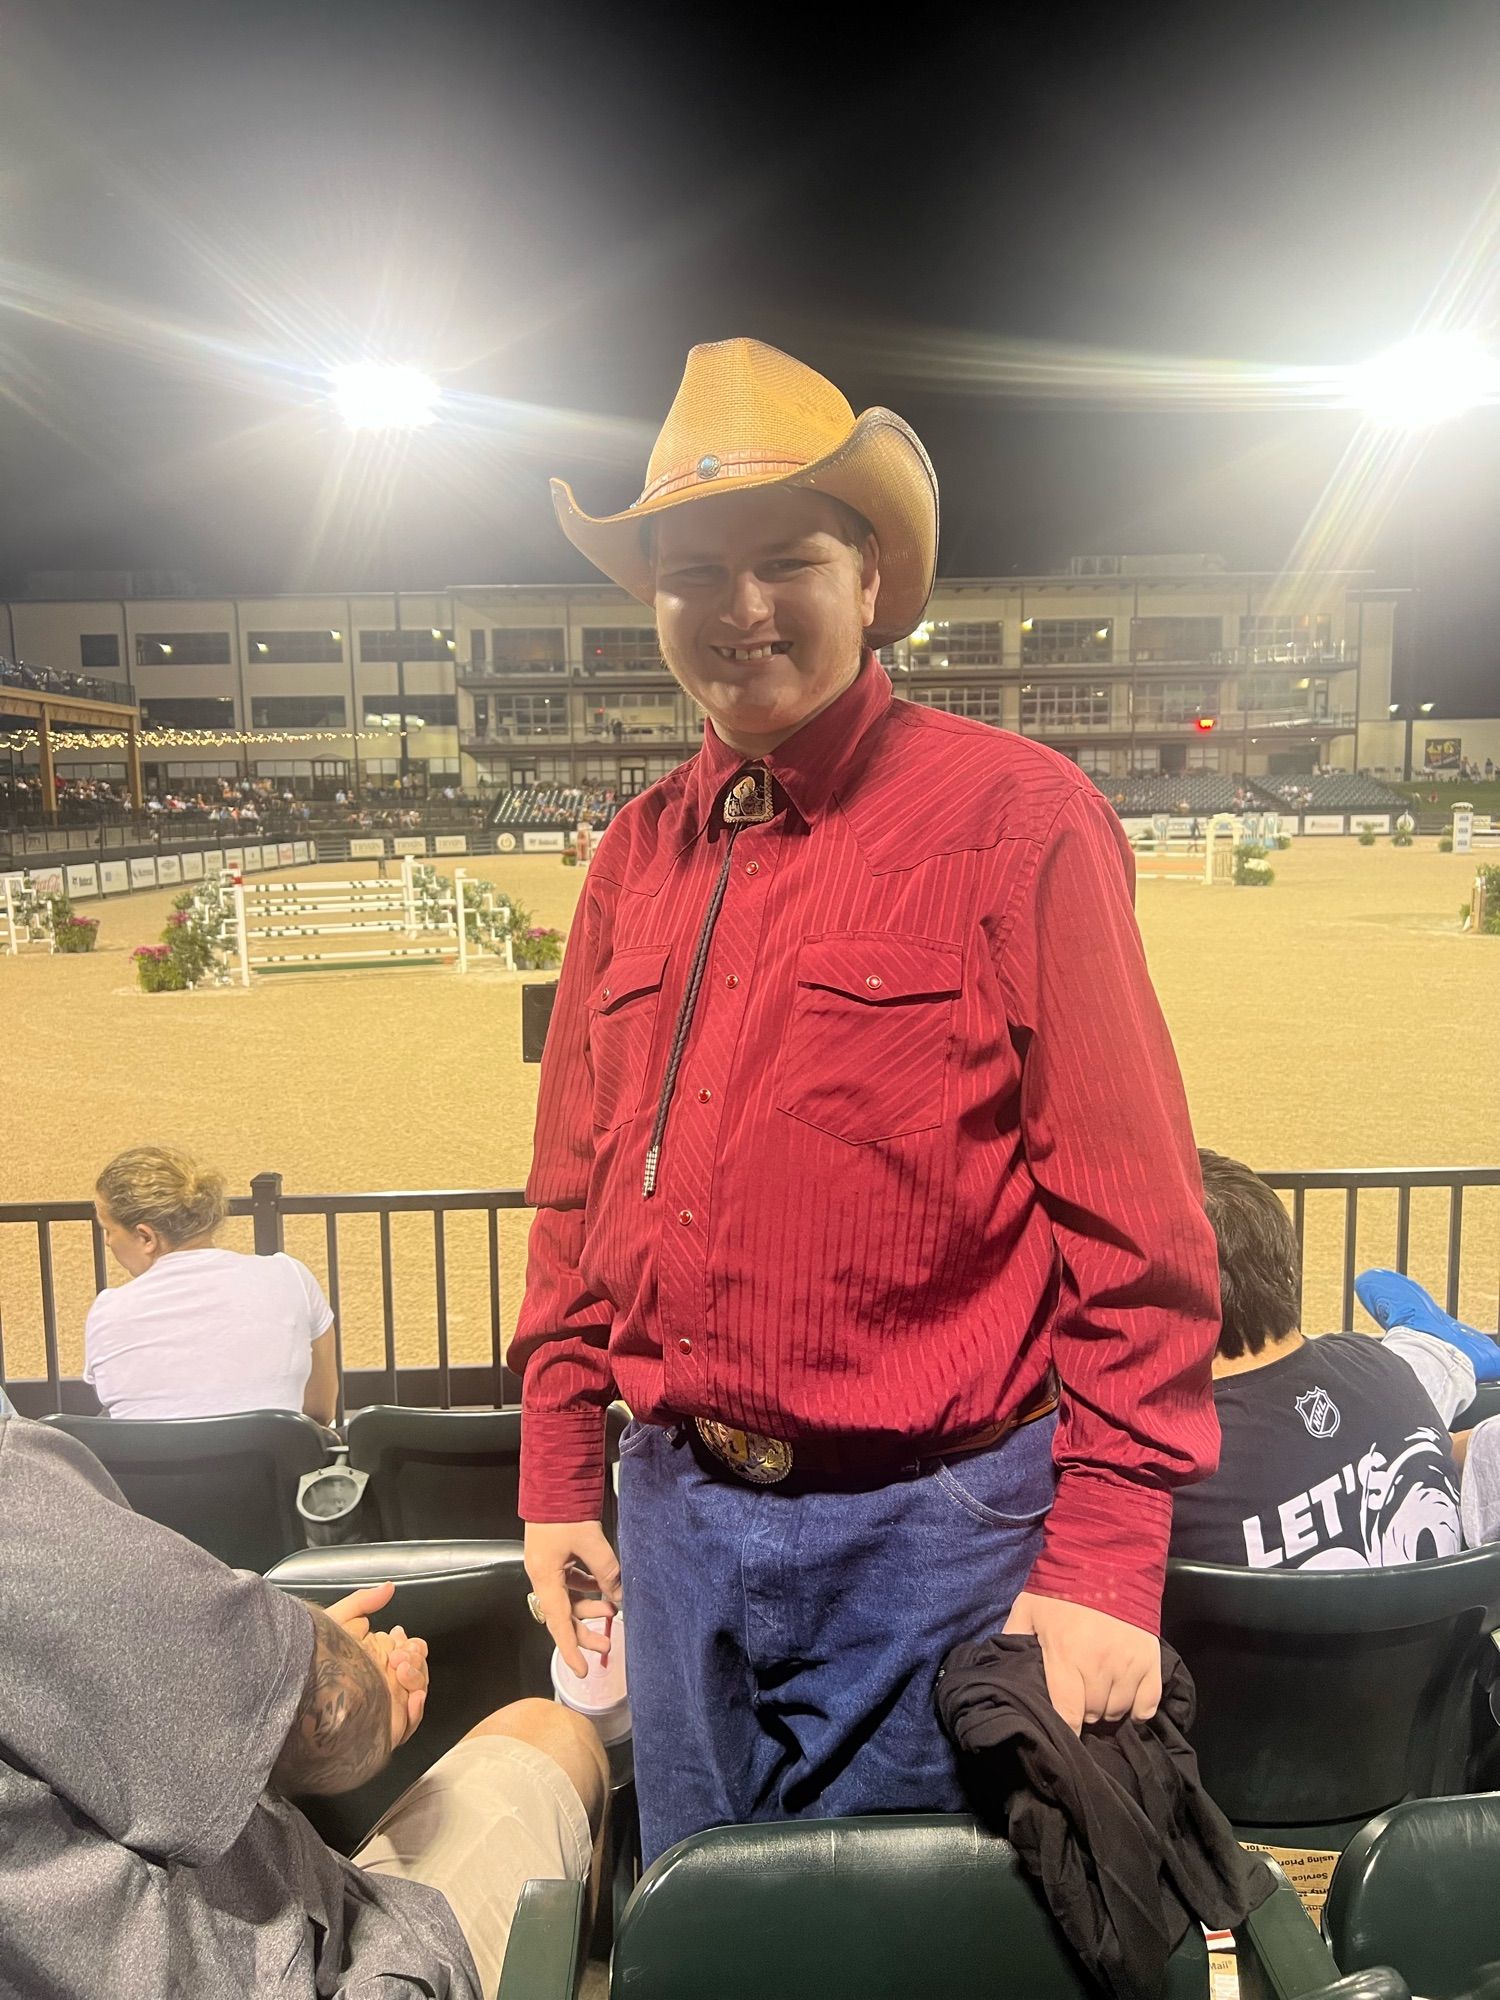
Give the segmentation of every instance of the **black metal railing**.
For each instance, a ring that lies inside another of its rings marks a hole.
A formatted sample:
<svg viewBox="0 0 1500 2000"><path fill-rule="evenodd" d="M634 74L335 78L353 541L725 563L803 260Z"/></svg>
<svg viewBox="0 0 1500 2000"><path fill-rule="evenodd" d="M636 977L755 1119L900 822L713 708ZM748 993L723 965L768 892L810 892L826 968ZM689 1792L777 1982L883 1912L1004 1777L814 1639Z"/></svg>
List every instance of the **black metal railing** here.
<svg viewBox="0 0 1500 2000"><path fill-rule="evenodd" d="M286 1248L287 1221L321 1220L325 1288L339 1328L340 1420L347 1409L387 1400L431 1407L490 1406L516 1401L519 1385L504 1363L501 1217L527 1211L523 1189L287 1195L279 1173L262 1173L230 1205L230 1217L249 1224L250 1245L260 1255ZM1416 1275L1455 1315L1464 1297L1481 1325L1500 1329L1500 1172L1500 1167L1269 1171L1263 1178L1287 1199L1303 1256L1303 1292L1318 1328L1353 1326L1355 1276L1363 1263L1408 1268L1416 1235L1422 1255ZM75 1303L81 1278L99 1291L107 1282L106 1250L90 1201L0 1204L0 1375L23 1415L95 1408L91 1389L61 1367L56 1230L71 1228ZM413 1333L409 1321L398 1328L395 1220L430 1217L431 1322L419 1331L434 1360L403 1363L397 1351ZM366 1303L378 1298L381 1365L346 1368L342 1349L350 1273L340 1223L370 1217L376 1224L377 1258L360 1271ZM470 1258L465 1297L481 1293L488 1355L482 1362L452 1360L450 1330L453 1302L449 1222L465 1213L484 1217L484 1254ZM42 1373L7 1370L6 1329L18 1318L6 1295L28 1299L34 1314L12 1343L42 1357ZM1496 1191L1488 1228L1466 1229L1466 1199ZM1393 1196L1374 1223L1361 1198ZM79 1268L80 1231L87 1230L87 1261ZM20 1248L30 1235L34 1259ZM16 1277L29 1264L29 1280Z"/></svg>

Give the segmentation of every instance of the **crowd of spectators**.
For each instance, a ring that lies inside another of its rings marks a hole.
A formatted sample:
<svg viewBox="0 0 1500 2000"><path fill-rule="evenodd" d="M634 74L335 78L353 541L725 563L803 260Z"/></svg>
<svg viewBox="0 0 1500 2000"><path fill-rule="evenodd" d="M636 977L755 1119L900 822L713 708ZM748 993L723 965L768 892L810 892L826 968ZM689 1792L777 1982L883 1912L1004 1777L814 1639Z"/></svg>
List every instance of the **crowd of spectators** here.
<svg viewBox="0 0 1500 2000"><path fill-rule="evenodd" d="M118 705L132 701L128 684L103 680L93 676L12 660L0 654L0 685L9 685L30 693L96 700Z"/></svg>
<svg viewBox="0 0 1500 2000"><path fill-rule="evenodd" d="M586 819L597 831L608 825L621 803L614 788L546 786L510 787L496 796L491 807L488 824L493 827L521 825L534 826L557 826L571 829Z"/></svg>

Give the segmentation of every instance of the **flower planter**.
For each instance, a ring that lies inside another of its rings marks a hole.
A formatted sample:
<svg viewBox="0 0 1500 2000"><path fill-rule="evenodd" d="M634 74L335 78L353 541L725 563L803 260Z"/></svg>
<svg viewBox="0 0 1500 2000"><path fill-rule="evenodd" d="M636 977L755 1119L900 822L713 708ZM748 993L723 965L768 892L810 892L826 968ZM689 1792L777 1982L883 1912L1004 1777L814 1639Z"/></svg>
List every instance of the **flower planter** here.
<svg viewBox="0 0 1500 2000"><path fill-rule="evenodd" d="M88 953L95 949L100 920L72 917L57 925L54 931L54 941L58 952L67 954Z"/></svg>

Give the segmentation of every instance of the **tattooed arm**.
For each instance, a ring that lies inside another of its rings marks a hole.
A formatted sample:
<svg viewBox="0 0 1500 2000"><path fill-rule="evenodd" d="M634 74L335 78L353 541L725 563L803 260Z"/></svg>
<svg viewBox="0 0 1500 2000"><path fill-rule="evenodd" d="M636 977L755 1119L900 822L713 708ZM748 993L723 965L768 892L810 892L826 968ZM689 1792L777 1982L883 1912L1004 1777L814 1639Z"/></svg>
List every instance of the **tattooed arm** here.
<svg viewBox="0 0 1500 2000"><path fill-rule="evenodd" d="M271 1774L271 1788L288 1795L336 1794L357 1788L384 1767L393 1749L393 1701L385 1672L359 1639L320 1608L305 1605L314 1625L313 1654L300 1706Z"/></svg>

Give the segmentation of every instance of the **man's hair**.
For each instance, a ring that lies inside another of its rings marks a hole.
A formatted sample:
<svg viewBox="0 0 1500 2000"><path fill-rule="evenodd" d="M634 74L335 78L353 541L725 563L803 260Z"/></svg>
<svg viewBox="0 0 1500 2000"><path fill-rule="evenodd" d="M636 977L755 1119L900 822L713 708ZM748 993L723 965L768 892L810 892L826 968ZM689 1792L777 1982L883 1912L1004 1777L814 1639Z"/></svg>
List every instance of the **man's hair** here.
<svg viewBox="0 0 1500 2000"><path fill-rule="evenodd" d="M1219 1354L1227 1359L1260 1352L1269 1341L1279 1340L1297 1329L1300 1321L1301 1252L1291 1218L1274 1190L1242 1162L1200 1148L1205 1208L1216 1235L1221 1287L1221 1326L1217 1344Z"/></svg>
<svg viewBox="0 0 1500 2000"><path fill-rule="evenodd" d="M140 1145L119 1154L101 1171L95 1190L114 1219L129 1230L145 1224L154 1228L169 1244L184 1243L217 1227L227 1212L227 1188L222 1174L204 1167L180 1149Z"/></svg>

